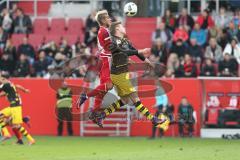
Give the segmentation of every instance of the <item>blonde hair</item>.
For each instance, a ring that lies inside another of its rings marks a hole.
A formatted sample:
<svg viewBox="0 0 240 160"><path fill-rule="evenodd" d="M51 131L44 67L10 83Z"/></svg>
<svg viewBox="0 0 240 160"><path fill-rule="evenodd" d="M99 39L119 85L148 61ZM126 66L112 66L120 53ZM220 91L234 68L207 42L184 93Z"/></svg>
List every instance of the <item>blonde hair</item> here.
<svg viewBox="0 0 240 160"><path fill-rule="evenodd" d="M108 11L106 10L101 10L97 12L95 18L95 19L99 25L102 25L102 21L105 17L105 15L108 15Z"/></svg>

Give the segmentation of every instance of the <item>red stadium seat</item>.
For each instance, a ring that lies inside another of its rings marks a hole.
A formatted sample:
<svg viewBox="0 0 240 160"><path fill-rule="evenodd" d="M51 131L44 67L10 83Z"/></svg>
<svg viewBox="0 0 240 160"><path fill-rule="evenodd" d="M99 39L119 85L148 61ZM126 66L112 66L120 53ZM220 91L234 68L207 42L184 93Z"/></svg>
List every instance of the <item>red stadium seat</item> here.
<svg viewBox="0 0 240 160"><path fill-rule="evenodd" d="M35 19L34 24L33 22L34 26L34 33L36 34L40 34L47 35L48 33L49 26L49 22L48 19Z"/></svg>
<svg viewBox="0 0 240 160"><path fill-rule="evenodd" d="M81 19L69 19L68 23L68 27L67 34L75 34L79 35L83 33L83 20Z"/></svg>
<svg viewBox="0 0 240 160"><path fill-rule="evenodd" d="M64 18L55 18L57 19L52 19L51 24L50 30L50 34L56 34L54 35L64 34L66 33L66 29L65 20Z"/></svg>
<svg viewBox="0 0 240 160"><path fill-rule="evenodd" d="M21 44L22 44L23 38L27 36L24 34L13 34L11 37L11 38L13 45L17 47Z"/></svg>
<svg viewBox="0 0 240 160"><path fill-rule="evenodd" d="M207 121L205 121L205 124L210 125L217 125L218 123L218 119L220 107L209 107L207 110L207 114L208 112L207 117Z"/></svg>
<svg viewBox="0 0 240 160"><path fill-rule="evenodd" d="M29 43L35 48L39 47L43 42L43 37L45 36L38 34L30 34L29 37Z"/></svg>
<svg viewBox="0 0 240 160"><path fill-rule="evenodd" d="M45 38L44 42L47 43L53 41L57 44L59 44L62 36L58 35L48 35L46 36L45 37Z"/></svg>

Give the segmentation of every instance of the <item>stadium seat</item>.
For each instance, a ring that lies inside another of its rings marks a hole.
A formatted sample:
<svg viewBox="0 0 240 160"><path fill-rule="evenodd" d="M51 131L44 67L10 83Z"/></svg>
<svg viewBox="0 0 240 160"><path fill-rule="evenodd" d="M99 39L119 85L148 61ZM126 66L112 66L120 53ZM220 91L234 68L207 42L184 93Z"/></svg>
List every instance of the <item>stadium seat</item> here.
<svg viewBox="0 0 240 160"><path fill-rule="evenodd" d="M84 28L83 24L83 20L81 19L69 19L68 23L68 27L67 34L76 34L78 35L83 34L83 26Z"/></svg>
<svg viewBox="0 0 240 160"><path fill-rule="evenodd" d="M66 29L65 20L64 18L55 18L57 19L52 19L51 22L50 33L50 34L54 35L53 34L57 35L61 34L65 34L66 33Z"/></svg>
<svg viewBox="0 0 240 160"><path fill-rule="evenodd" d="M21 44L22 44L23 38L27 36L24 34L13 34L11 37L11 38L13 45L17 47Z"/></svg>
<svg viewBox="0 0 240 160"><path fill-rule="evenodd" d="M49 26L49 22L48 19L35 19L33 24L34 28L34 33L37 34L47 35L48 33Z"/></svg>
<svg viewBox="0 0 240 160"><path fill-rule="evenodd" d="M30 34L29 37L29 43L35 48L39 47L43 42L43 37L45 36L38 34Z"/></svg>
<svg viewBox="0 0 240 160"><path fill-rule="evenodd" d="M208 107L206 114L207 112L207 120L206 118L205 124L210 125L217 125L218 123L218 119L220 107Z"/></svg>
<svg viewBox="0 0 240 160"><path fill-rule="evenodd" d="M52 2L51 1L53 0L50 0L46 1L37 1L37 13L38 17L40 15L47 15L48 13ZM30 15L34 15L34 1L28 1L30 2L26 1L19 1L17 5L18 5L18 7L23 9L26 14Z"/></svg>

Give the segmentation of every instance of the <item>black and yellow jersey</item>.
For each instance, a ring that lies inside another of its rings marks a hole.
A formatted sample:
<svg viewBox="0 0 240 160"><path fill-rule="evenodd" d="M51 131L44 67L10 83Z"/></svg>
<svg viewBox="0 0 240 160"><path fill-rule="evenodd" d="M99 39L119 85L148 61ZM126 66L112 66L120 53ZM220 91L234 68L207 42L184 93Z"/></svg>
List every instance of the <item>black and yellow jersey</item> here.
<svg viewBox="0 0 240 160"><path fill-rule="evenodd" d="M129 56L131 56L135 55L141 59L143 62L145 59L146 58L142 55L138 53L138 49L137 51L128 40L129 39L117 37L116 36L112 36L112 42L110 46L110 50L112 54L111 75L112 74L119 74L123 73L128 72L128 64Z"/></svg>
<svg viewBox="0 0 240 160"><path fill-rule="evenodd" d="M9 82L7 83L1 84L0 87L0 91L4 91L10 104L10 108L11 107L21 106L21 99L17 92L15 85Z"/></svg>

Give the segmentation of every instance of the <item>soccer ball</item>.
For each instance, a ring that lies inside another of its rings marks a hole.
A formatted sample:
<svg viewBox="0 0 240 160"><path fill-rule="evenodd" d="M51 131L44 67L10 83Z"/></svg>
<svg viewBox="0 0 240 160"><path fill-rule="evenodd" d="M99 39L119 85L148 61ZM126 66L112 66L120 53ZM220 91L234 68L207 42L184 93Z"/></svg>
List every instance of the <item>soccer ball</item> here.
<svg viewBox="0 0 240 160"><path fill-rule="evenodd" d="M134 3L132 2L128 2L130 3L125 4L124 9L124 13L128 16L133 16L137 14L137 5Z"/></svg>

